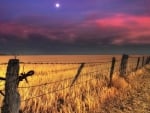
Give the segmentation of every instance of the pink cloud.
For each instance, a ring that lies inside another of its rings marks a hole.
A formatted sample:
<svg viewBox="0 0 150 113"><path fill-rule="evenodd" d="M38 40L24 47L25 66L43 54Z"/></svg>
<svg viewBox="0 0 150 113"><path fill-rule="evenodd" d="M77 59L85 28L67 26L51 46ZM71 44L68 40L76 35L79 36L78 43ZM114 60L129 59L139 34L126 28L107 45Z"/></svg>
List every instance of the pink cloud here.
<svg viewBox="0 0 150 113"><path fill-rule="evenodd" d="M29 38L28 35L33 33L35 34L39 34L48 38L52 40L57 40L70 43L74 43L76 40L80 40L84 42L103 43L114 44L118 45L127 44L150 44L150 33L150 17L148 16L135 16L122 14L118 14L116 15L112 15L108 17L108 16L104 18L97 18L99 17L93 18L89 18L86 20L84 20L77 24L73 24L67 27L65 25L60 28L53 28L53 27L49 25L51 27L37 26L24 24L14 23L0 23L0 33L7 34L12 34L22 38L22 39L26 39Z"/></svg>
<svg viewBox="0 0 150 113"><path fill-rule="evenodd" d="M122 27L133 28L138 27L143 28L141 27L145 28L148 28L149 30L150 26L149 28L150 22L150 17L148 16L142 16L144 17L140 16L134 16L119 14L121 15L114 15L114 16L101 19L99 19L95 20L96 23L101 26L106 27L110 26L115 27Z"/></svg>
<svg viewBox="0 0 150 113"><path fill-rule="evenodd" d="M59 29L54 28L54 29L50 27L51 28L47 27L43 27L39 26L38 27L33 25L22 24L14 23L0 23L0 34L5 34L12 35L16 36L22 40L25 40L30 38L29 34L36 34L42 36L42 38L47 38L51 40L57 40L62 42L73 43L77 36L76 37L76 33L73 29L67 28L62 29L58 28Z"/></svg>
<svg viewBox="0 0 150 113"><path fill-rule="evenodd" d="M150 44L150 38L149 38L146 40L142 39L142 37L150 37L150 17L148 16L137 16L127 15L119 14L121 15L116 15L109 17L101 19L97 19L88 21L87 24L92 23L96 24L99 28L100 29L108 29L114 33L118 31L122 32L122 36L114 38L113 42L111 43L116 44L123 44L127 42L128 43L141 43Z"/></svg>

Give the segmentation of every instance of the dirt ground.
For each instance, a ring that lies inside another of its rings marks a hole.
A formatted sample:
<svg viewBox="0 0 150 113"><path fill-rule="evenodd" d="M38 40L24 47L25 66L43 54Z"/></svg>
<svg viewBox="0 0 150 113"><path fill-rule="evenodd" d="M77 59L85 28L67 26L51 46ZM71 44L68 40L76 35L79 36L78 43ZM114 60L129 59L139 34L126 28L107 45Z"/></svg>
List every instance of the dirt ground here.
<svg viewBox="0 0 150 113"><path fill-rule="evenodd" d="M120 95L116 96L115 98L110 101L106 101L102 107L101 108L100 112L95 112L98 113L150 113L150 65L148 66L144 66L146 67L140 70L135 73L133 73L126 78L126 80L129 84L129 87L125 89L121 90L120 91Z"/></svg>

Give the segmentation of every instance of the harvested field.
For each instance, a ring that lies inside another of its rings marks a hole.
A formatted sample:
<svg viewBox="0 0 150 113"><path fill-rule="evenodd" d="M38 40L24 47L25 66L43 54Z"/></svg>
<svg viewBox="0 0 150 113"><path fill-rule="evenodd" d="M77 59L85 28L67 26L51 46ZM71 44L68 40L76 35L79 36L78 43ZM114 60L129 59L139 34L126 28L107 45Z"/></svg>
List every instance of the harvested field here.
<svg viewBox="0 0 150 113"><path fill-rule="evenodd" d="M135 72L134 72L137 62L137 57L130 57L128 61L127 70L127 75L123 77L119 76L120 56L119 55L115 56L117 60L115 65L114 74L112 80L112 87L108 87L109 82L109 78L111 63L111 56L75 56L67 57L65 62L65 56L58 57L30 56L18 57L20 60L20 73L27 72L30 70L34 70L36 74L28 78L28 84L26 81L22 81L19 85L18 88L21 98L21 103L20 110L24 113L71 113L125 113L130 113L134 112L141 113L149 113L150 103L150 95L149 97L150 90L150 86L149 82L150 78L150 66L147 65L143 68L141 68ZM7 64L0 64L0 74L5 76ZM70 86L76 74L79 70L80 75L72 86ZM0 90L4 90L4 81L0 81ZM1 61L5 62L12 57L1 57ZM0 94L0 107L2 104L3 96ZM80 68L83 64L82 71ZM3 61L2 58L6 58ZM141 63L140 61L139 66L140 67Z"/></svg>

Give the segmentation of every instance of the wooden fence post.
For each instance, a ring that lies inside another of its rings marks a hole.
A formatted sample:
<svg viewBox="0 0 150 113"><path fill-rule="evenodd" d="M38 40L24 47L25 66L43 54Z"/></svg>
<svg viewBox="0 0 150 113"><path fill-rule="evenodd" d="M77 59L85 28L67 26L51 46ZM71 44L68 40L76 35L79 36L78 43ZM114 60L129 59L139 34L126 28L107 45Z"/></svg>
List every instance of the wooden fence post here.
<svg viewBox="0 0 150 113"><path fill-rule="evenodd" d="M143 67L145 63L144 64L145 59L143 55L142 60L142 67Z"/></svg>
<svg viewBox="0 0 150 113"><path fill-rule="evenodd" d="M129 56L125 54L123 54L122 56L119 72L120 70L120 76L122 76L126 75L126 71L127 67L128 59Z"/></svg>
<svg viewBox="0 0 150 113"><path fill-rule="evenodd" d="M149 62L150 57L148 56L146 59L146 64L145 62L146 65L150 63Z"/></svg>
<svg viewBox="0 0 150 113"><path fill-rule="evenodd" d="M135 71L139 69L140 57L138 57L137 64L135 70Z"/></svg>
<svg viewBox="0 0 150 113"><path fill-rule="evenodd" d="M86 63L81 63L80 67L79 67L75 76L70 86L71 87L72 87L75 81L76 81L80 74L85 64Z"/></svg>
<svg viewBox="0 0 150 113"><path fill-rule="evenodd" d="M148 64L150 64L150 55L148 59Z"/></svg>
<svg viewBox="0 0 150 113"><path fill-rule="evenodd" d="M114 71L114 70L116 59L114 56L112 59L112 61L110 73L110 79L108 87L111 87L112 85L112 79Z"/></svg>
<svg viewBox="0 0 150 113"><path fill-rule="evenodd" d="M8 63L6 75L5 91L5 96L3 101L2 112L3 113L19 113L20 100L20 96L17 90L19 79L18 81L19 65L19 60L17 59L10 59Z"/></svg>

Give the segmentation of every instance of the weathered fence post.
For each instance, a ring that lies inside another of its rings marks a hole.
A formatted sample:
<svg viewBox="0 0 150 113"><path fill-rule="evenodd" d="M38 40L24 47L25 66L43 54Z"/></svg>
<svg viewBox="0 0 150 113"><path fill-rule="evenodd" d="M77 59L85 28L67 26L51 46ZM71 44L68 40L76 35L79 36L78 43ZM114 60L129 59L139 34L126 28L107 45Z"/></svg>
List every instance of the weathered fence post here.
<svg viewBox="0 0 150 113"><path fill-rule="evenodd" d="M10 59L8 63L6 75L5 91L5 96L3 101L2 112L3 113L19 113L20 100L20 96L17 90L18 82L19 82L18 78L19 68L19 60L17 59Z"/></svg>
<svg viewBox="0 0 150 113"><path fill-rule="evenodd" d="M119 72L120 70L120 76L124 76L126 73L127 66L128 60L128 58L129 56L125 54L123 54L122 56Z"/></svg>
<svg viewBox="0 0 150 113"><path fill-rule="evenodd" d="M148 59L148 64L150 64L150 55Z"/></svg>
<svg viewBox="0 0 150 113"><path fill-rule="evenodd" d="M138 57L137 64L135 70L135 71L139 69L140 57Z"/></svg>
<svg viewBox="0 0 150 113"><path fill-rule="evenodd" d="M145 59L143 55L142 60L142 67L143 67L145 63L144 64Z"/></svg>
<svg viewBox="0 0 150 113"><path fill-rule="evenodd" d="M75 81L76 81L80 74L85 64L86 63L81 63L80 67L79 67L75 76L70 86L71 87L72 87Z"/></svg>
<svg viewBox="0 0 150 113"><path fill-rule="evenodd" d="M114 71L114 70L116 59L114 56L112 59L112 61L110 73L110 79L108 87L111 87L112 85L112 79Z"/></svg>
<svg viewBox="0 0 150 113"><path fill-rule="evenodd" d="M146 65L150 63L149 62L150 57L148 56L146 59L146 64L145 62Z"/></svg>

